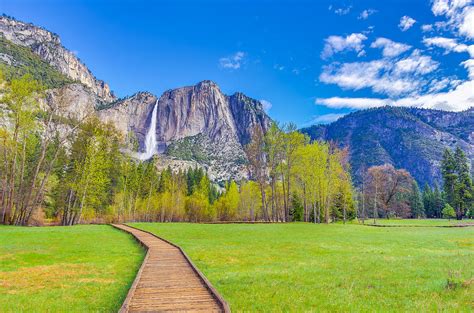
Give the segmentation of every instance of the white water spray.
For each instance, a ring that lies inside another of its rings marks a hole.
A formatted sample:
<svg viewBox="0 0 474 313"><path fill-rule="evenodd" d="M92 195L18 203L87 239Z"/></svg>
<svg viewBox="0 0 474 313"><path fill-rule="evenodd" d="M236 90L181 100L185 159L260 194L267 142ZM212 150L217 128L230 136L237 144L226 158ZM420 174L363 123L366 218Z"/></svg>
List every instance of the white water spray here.
<svg viewBox="0 0 474 313"><path fill-rule="evenodd" d="M158 101L159 100L157 100L153 109L152 114L151 122L147 133L145 139L145 152L141 153L138 153L137 156L140 160L147 160L157 153L158 144L156 136L157 113Z"/></svg>

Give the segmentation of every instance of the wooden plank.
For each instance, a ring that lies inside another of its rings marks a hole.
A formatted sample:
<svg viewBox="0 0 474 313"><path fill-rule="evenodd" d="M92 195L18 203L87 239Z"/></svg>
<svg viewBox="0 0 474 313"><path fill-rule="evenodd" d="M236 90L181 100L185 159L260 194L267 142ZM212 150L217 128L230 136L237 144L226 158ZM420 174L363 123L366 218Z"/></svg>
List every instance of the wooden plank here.
<svg viewBox="0 0 474 313"><path fill-rule="evenodd" d="M174 311L187 312L230 312L229 306L205 277L191 261L181 248L149 232L138 229L131 226L120 224L113 224L114 227L132 234L147 250L146 256L122 306L119 312L170 312Z"/></svg>

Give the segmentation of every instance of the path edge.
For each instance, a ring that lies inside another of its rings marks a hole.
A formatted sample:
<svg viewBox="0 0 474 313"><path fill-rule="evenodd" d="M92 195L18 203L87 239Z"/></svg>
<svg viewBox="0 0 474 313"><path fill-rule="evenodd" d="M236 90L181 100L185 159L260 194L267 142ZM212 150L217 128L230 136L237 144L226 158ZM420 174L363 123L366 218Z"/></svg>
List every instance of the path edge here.
<svg viewBox="0 0 474 313"><path fill-rule="evenodd" d="M147 260L148 260L149 254L149 247L147 246L141 241L133 234L125 230L118 227L114 224L110 224L111 226L120 231L132 236L146 251L146 254L142 262L138 271L137 272L134 280L120 309L119 308L119 313L124 313L128 312L128 307L135 291L139 281Z"/></svg>
<svg viewBox="0 0 474 313"><path fill-rule="evenodd" d="M149 234L165 242L178 249L183 256L191 267L194 272L195 272L214 298L218 303L222 310L226 313L231 313L230 307L223 297L222 297L211 283L199 269L195 265L181 247L149 231L138 228L124 223L123 225ZM147 255L145 258L132 286L129 291L129 293L121 308L120 312L127 312L121 310L128 306L127 300L129 301L138 282L138 278L141 273L143 267L148 256L148 247L130 232L126 232L132 235L141 245L146 247L147 251ZM125 232L127 231L119 228L112 224L112 226Z"/></svg>

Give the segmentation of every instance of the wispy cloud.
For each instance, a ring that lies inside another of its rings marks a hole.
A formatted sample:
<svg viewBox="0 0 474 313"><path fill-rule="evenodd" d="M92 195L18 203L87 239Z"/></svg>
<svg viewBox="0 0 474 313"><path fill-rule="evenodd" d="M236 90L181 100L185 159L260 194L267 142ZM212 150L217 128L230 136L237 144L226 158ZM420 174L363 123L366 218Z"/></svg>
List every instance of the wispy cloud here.
<svg viewBox="0 0 474 313"><path fill-rule="evenodd" d="M431 36L420 39L428 49L423 51L416 49L408 56L402 55L411 49L409 45L402 43L397 43L385 38L380 37L371 44L371 48L382 48L383 58L364 62L335 62L323 67L319 80L324 83L335 84L344 89L355 91L363 89L367 89L382 96L366 97L332 97L315 99L317 104L336 109L344 108L361 109L388 105L406 107L410 106L455 111L462 111L474 106L474 45L472 41L474 37L474 0L433 0L431 10L436 17L445 19L421 26L422 32L441 32L443 36ZM470 57L458 64L467 74L467 78L461 79L457 75L443 76L441 71L437 71L441 64L428 55L437 49L442 49L444 54L453 53L464 53ZM417 21L407 15L401 18L399 27L403 31L410 29Z"/></svg>
<svg viewBox="0 0 474 313"><path fill-rule="evenodd" d="M431 24L424 24L421 26L421 30L424 32L428 32L433 31L433 25Z"/></svg>
<svg viewBox="0 0 474 313"><path fill-rule="evenodd" d="M362 89L369 88L376 93L392 96L398 96L410 94L421 91L421 89L425 84L423 76L433 71L438 68L439 63L433 60L428 56L422 55L419 50L414 50L411 55L403 58L398 58L394 60L385 58L366 62L338 63L333 63L324 67L319 79L322 83L335 84L346 89L358 90Z"/></svg>
<svg viewBox="0 0 474 313"><path fill-rule="evenodd" d="M282 71L285 69L285 66L279 64L275 64L273 67L275 70Z"/></svg>
<svg viewBox="0 0 474 313"><path fill-rule="evenodd" d="M328 8L329 11L333 11L335 14L340 15L345 15L349 14L352 8L352 6L346 6L337 8L332 5L331 4Z"/></svg>
<svg viewBox="0 0 474 313"><path fill-rule="evenodd" d="M269 101L263 99L259 101L261 102L259 103L261 103L264 110L264 111L268 113L268 112L272 107L272 103Z"/></svg>
<svg viewBox="0 0 474 313"><path fill-rule="evenodd" d="M474 10L473 1L469 0L459 0L455 1L441 0L433 0L432 11L435 16L444 16L448 19L445 23L446 27L456 30L458 34L470 39L474 39Z"/></svg>
<svg viewBox="0 0 474 313"><path fill-rule="evenodd" d="M384 57L395 57L411 49L411 46L406 44L395 42L389 39L381 37L378 37L371 45L372 48L383 48L382 53Z"/></svg>
<svg viewBox="0 0 474 313"><path fill-rule="evenodd" d="M358 53L358 56L361 56L365 54L363 41L364 41L368 38L364 34L360 33L353 33L345 37L339 36L330 36L325 39L325 45L321 54L322 59L327 59L336 53L344 51L354 51Z"/></svg>
<svg viewBox="0 0 474 313"><path fill-rule="evenodd" d="M242 65L246 56L246 52L238 51L232 55L225 57L223 57L219 59L219 64L221 68L228 69L236 70L240 68L241 68Z"/></svg>
<svg viewBox="0 0 474 313"><path fill-rule="evenodd" d="M388 105L392 106L407 107L415 107L453 111L462 111L474 106L474 96L473 92L474 88L474 81L472 80L461 84L449 91L440 93L428 94L421 96L414 96L397 99L381 98L343 98L337 97L316 99L316 104L324 105L331 108L342 108L363 109Z"/></svg>
<svg viewBox="0 0 474 313"><path fill-rule="evenodd" d="M371 9L366 9L364 10L359 14L358 19L362 20L366 20L370 17L369 16L374 14L377 13L377 10Z"/></svg>
<svg viewBox="0 0 474 313"><path fill-rule="evenodd" d="M469 46L463 43L459 43L456 39L452 38L438 37L432 37L430 38L423 38L423 43L428 47L438 47L444 49L446 54L450 52L456 52L460 53L464 52L468 52L473 59L474 57L474 45Z"/></svg>
<svg viewBox="0 0 474 313"><path fill-rule="evenodd" d="M416 22L416 20L408 16L403 16L400 20L399 27L402 31L406 31L412 27Z"/></svg>
<svg viewBox="0 0 474 313"><path fill-rule="evenodd" d="M326 124L331 123L345 116L348 113L327 113L329 114L325 114L313 117L313 119L305 125L323 124Z"/></svg>

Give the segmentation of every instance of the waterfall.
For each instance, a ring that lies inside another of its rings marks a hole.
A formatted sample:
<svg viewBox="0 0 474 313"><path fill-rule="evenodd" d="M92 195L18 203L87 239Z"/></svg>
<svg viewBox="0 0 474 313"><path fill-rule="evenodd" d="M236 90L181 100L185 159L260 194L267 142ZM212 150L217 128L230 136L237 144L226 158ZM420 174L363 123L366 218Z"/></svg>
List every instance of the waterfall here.
<svg viewBox="0 0 474 313"><path fill-rule="evenodd" d="M140 160L146 160L150 159L153 155L157 153L158 144L157 141L156 134L157 114L158 100L157 100L153 109L152 113L151 122L145 138L145 152L136 154Z"/></svg>

